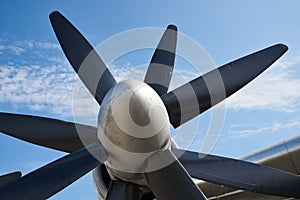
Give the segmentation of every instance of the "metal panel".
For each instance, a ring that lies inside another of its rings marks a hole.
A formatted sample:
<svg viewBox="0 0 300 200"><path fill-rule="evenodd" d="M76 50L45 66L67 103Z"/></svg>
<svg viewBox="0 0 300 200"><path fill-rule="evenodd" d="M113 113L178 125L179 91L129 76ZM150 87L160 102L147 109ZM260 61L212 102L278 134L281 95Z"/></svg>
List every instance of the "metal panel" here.
<svg viewBox="0 0 300 200"><path fill-rule="evenodd" d="M293 173L300 175L300 135L297 136L266 148L255 152L246 156L241 158L241 159L273 167L287 171ZM230 188L202 181L198 181L198 185L209 199L262 199L266 200L270 199L274 200L279 199L284 199L281 197L277 197L268 195L264 195L248 192L241 190L237 190Z"/></svg>

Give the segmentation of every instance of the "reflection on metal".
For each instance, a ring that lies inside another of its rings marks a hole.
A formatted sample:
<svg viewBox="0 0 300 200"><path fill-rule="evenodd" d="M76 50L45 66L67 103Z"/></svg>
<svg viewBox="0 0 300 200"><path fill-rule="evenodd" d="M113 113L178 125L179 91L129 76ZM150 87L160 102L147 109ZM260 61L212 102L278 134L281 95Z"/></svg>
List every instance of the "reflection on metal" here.
<svg viewBox="0 0 300 200"><path fill-rule="evenodd" d="M277 144L254 153L244 157L242 159L267 165L284 170L290 172L300 175L300 135L298 135L294 137L287 140L285 140Z"/></svg>
<svg viewBox="0 0 300 200"><path fill-rule="evenodd" d="M108 92L102 103L99 114L98 135L99 139L102 143L109 155L106 165L108 166L110 172L116 177L143 185L146 185L144 177L138 173L144 172L145 164L145 159L154 152L161 149L171 148L169 121L169 117L162 101L156 92L149 86L142 82L134 80L129 80L120 82Z"/></svg>
<svg viewBox="0 0 300 200"><path fill-rule="evenodd" d="M249 161L273 167L287 171L293 173L300 175L300 135L296 136L276 144L255 152L245 156L240 159L244 160ZM278 197L253 193L241 190L237 190L227 187L223 187L219 185L214 184L202 181L198 181L198 185L203 191L209 199L257 199L268 200L285 199L282 197Z"/></svg>

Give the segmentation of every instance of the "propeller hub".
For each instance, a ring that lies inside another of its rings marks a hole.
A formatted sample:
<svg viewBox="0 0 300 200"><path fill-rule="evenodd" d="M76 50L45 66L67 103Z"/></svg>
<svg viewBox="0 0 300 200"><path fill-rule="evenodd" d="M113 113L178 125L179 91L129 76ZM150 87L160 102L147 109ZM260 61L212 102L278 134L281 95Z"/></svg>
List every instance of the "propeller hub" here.
<svg viewBox="0 0 300 200"><path fill-rule="evenodd" d="M170 125L167 111L161 99L155 91L149 86L142 82L134 80L126 80L118 83L108 92L103 101L100 109L98 123L98 136L109 155L108 164L112 168L122 171L131 172L142 169L146 158L154 152L161 149L170 148Z"/></svg>

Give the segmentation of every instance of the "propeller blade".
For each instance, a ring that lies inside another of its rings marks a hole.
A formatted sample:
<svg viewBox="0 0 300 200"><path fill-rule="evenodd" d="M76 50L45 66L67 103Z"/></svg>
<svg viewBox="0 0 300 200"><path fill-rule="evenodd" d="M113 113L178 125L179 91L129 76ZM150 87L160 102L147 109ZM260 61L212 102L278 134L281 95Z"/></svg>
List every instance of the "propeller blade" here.
<svg viewBox="0 0 300 200"><path fill-rule="evenodd" d="M142 199L142 192L137 185L126 182L119 181L115 181L113 180L110 184L108 193L106 197L106 200L114 200L118 199L127 200L138 200Z"/></svg>
<svg viewBox="0 0 300 200"><path fill-rule="evenodd" d="M178 149L174 149L173 152L176 156L180 156L179 159L180 161L192 177L217 184L254 192L259 193L292 198L300 198L300 177L294 174L277 169L240 160L211 155L207 155Z"/></svg>
<svg viewBox="0 0 300 200"><path fill-rule="evenodd" d="M0 132L28 142L58 150L68 152L72 152L83 147L81 138L82 138L86 145L87 144L98 143L97 134L97 128L85 125L53 119L41 117L25 115L8 113L0 113ZM80 133L81 139L79 136L79 132Z"/></svg>
<svg viewBox="0 0 300 200"><path fill-rule="evenodd" d="M16 171L18 172L13 172L8 174L2 175L0 177L0 188L8 184L21 178L22 175L20 171Z"/></svg>
<svg viewBox="0 0 300 200"><path fill-rule="evenodd" d="M256 77L270 66L287 51L288 47L282 44L277 44L244 57L224 65L205 74L185 84L161 97L169 113L170 121L175 128L195 117L215 105L228 97L240 89Z"/></svg>
<svg viewBox="0 0 300 200"><path fill-rule="evenodd" d="M154 194L158 199L166 199L179 200L183 199L200 200L207 199L202 192L198 187L193 181L187 172L181 164L173 154L168 150L167 150L151 155L148 159L148 163L151 170L151 166L166 162L171 162L168 166L155 171L148 172L145 174L150 188Z"/></svg>
<svg viewBox="0 0 300 200"><path fill-rule="evenodd" d="M147 71L144 82L151 86L157 93L161 96L167 93L170 82L172 76L172 72L174 67L174 62L176 53L177 33L177 27L174 25L169 25L163 35L154 53Z"/></svg>
<svg viewBox="0 0 300 200"><path fill-rule="evenodd" d="M24 200L35 199L45 199L55 194L69 185L94 168L99 164L104 162L106 158L106 154L101 144L92 144L85 148L83 148L59 159L28 174L24 176L19 180L0 188L0 199L6 200L11 199L20 199ZM93 155L96 155L102 158L100 160L96 159Z"/></svg>
<svg viewBox="0 0 300 200"><path fill-rule="evenodd" d="M100 106L104 97L111 87L113 87L116 83L116 82L109 70L106 67L106 66L97 53L93 48L77 29L62 15L58 11L54 11L49 16L52 26L60 44L65 54L73 68L90 92L95 98Z"/></svg>

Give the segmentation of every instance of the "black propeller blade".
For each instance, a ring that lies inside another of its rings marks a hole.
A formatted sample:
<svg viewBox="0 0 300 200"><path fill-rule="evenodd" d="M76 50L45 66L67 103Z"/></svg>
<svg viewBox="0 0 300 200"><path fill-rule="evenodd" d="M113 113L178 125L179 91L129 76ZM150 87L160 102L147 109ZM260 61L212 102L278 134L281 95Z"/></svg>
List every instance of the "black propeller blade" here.
<svg viewBox="0 0 300 200"><path fill-rule="evenodd" d="M159 152L152 155L148 158L148 167L150 170L152 166L158 165L165 162L171 162L167 166L155 171L148 172L145 174L150 188L154 194L158 199L165 199L180 200L184 199L195 200L202 200L207 199L202 192L198 187L193 181L187 172L181 164L173 154L168 150L164 150L166 151Z"/></svg>
<svg viewBox="0 0 300 200"><path fill-rule="evenodd" d="M106 199L107 200L115 200L119 199L126 200L138 200L142 199L142 192L139 188L139 186L127 182L119 181L112 181L110 184L108 193Z"/></svg>
<svg viewBox="0 0 300 200"><path fill-rule="evenodd" d="M300 177L294 174L288 172L273 168L248 162L229 158L211 155L206 155L194 152L176 149L174 149L173 153L178 156L180 161L192 177L214 183L231 187L250 191L258 193L287 197L300 198Z"/></svg>
<svg viewBox="0 0 300 200"><path fill-rule="evenodd" d="M229 63L209 72L170 92L162 97L162 99L165 104L169 114L170 121L175 128L181 125L215 105L231 95L240 89L256 77L275 62L280 57L287 51L288 47L282 44L277 44Z"/></svg>
<svg viewBox="0 0 300 200"><path fill-rule="evenodd" d="M26 175L20 179L0 188L0 199L4 200L19 199L25 200L34 199L45 199L55 194L94 168L98 165L106 160L106 154L103 149L102 145L98 144L93 144L85 148L83 148L68 155L53 162L30 173ZM91 153L100 157L102 157L100 161L94 157Z"/></svg>
<svg viewBox="0 0 300 200"><path fill-rule="evenodd" d="M98 143L97 135L97 131L96 127L87 126L87 125L78 124L71 122L62 121L60 120L34 116L6 113L0 113L0 131L6 134L20 139L29 142L46 147L67 152L72 152L81 148L84 146L78 134L82 137L86 144Z"/></svg>
<svg viewBox="0 0 300 200"><path fill-rule="evenodd" d="M147 71L144 82L151 86L157 93L161 96L167 93L170 82L172 76L172 72L174 67L174 62L176 53L177 33L177 27L173 25L169 25L163 35L154 53Z"/></svg>
<svg viewBox="0 0 300 200"><path fill-rule="evenodd" d="M56 35L61 46L65 54L75 71L86 86L90 92L95 98L100 106L104 97L110 88L114 86L116 82L109 70L106 67L106 66L97 53L93 48L77 29L62 15L57 11L55 11L50 14L50 20Z"/></svg>
<svg viewBox="0 0 300 200"><path fill-rule="evenodd" d="M18 172L13 172L8 174L2 175L0 177L0 188L16 180L21 178L22 174L20 171L16 171Z"/></svg>

